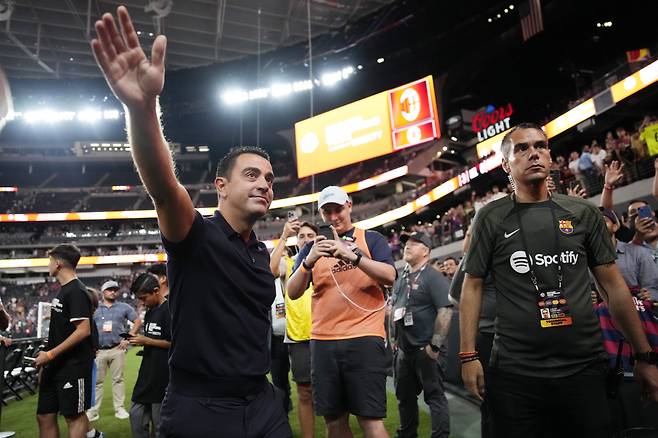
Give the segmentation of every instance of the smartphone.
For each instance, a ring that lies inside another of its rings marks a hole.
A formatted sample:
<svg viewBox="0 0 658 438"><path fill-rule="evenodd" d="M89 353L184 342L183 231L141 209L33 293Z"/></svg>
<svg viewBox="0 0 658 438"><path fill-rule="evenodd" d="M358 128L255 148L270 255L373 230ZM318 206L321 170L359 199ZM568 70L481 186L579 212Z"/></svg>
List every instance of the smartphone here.
<svg viewBox="0 0 658 438"><path fill-rule="evenodd" d="M131 338L132 336L131 334L127 333L120 333L119 336L124 339L126 339L126 340Z"/></svg>
<svg viewBox="0 0 658 438"><path fill-rule="evenodd" d="M642 206L637 209L638 217L638 218L642 219L647 218L653 218L653 214L652 209L649 205L645 205L643 206Z"/></svg>
<svg viewBox="0 0 658 438"><path fill-rule="evenodd" d="M319 235L323 236L328 240L334 240L334 236L333 231L330 224L323 223L318 226L319 231Z"/></svg>
<svg viewBox="0 0 658 438"><path fill-rule="evenodd" d="M557 192L562 192L562 187L560 179L560 175L561 175L559 170L554 170L550 171L550 176L552 179L555 186Z"/></svg>
<svg viewBox="0 0 658 438"><path fill-rule="evenodd" d="M294 221L298 219L298 215L297 214L294 210L291 210L287 212L287 215L288 221Z"/></svg>

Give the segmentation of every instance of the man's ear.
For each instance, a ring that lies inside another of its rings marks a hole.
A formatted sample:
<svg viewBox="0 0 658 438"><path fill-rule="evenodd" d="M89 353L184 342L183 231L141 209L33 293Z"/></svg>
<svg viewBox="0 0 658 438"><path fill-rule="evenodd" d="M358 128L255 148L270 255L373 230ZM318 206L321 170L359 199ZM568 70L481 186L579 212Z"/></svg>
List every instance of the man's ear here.
<svg viewBox="0 0 658 438"><path fill-rule="evenodd" d="M224 177L216 177L214 181L214 184L219 195L220 199L226 197L227 193L227 179Z"/></svg>
<svg viewBox="0 0 658 438"><path fill-rule="evenodd" d="M502 167L506 174L507 173L509 175L511 171L509 167L509 162L505 159L503 157L502 162Z"/></svg>

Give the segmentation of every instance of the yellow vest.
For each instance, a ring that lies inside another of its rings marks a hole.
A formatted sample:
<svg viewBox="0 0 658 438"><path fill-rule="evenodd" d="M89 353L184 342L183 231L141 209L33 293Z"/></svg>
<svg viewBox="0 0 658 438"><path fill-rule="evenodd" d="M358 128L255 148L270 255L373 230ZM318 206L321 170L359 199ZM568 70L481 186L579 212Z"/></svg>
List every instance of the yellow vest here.
<svg viewBox="0 0 658 438"><path fill-rule="evenodd" d="M311 318L311 307L313 288L311 284L299 299L293 300L285 292L286 324L286 330L288 338L294 341L301 342L310 340L312 319ZM292 269L294 265L294 261L291 257L284 256L284 260L286 264L286 284L292 273Z"/></svg>

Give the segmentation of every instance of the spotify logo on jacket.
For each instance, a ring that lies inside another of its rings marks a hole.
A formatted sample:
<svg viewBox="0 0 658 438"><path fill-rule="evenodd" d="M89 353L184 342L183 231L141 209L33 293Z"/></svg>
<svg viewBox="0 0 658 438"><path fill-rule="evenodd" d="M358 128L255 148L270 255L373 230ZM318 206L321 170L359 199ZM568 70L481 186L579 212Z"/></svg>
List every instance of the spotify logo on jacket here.
<svg viewBox="0 0 658 438"><path fill-rule="evenodd" d="M573 251L564 251L559 254L551 254L547 255L543 254L535 254L531 260L532 264L542 267L547 267L554 264L558 264L559 260L564 265L570 264L572 265L576 265L579 257L579 255ZM525 251L515 251L510 257L510 265L514 271L520 274L525 274L529 272L530 268Z"/></svg>

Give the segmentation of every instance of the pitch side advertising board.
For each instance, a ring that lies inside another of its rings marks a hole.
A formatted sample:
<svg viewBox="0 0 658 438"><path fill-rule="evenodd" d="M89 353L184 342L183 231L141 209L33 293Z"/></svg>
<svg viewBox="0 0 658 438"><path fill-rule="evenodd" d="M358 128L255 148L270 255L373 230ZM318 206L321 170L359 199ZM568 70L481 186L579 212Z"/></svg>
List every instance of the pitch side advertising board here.
<svg viewBox="0 0 658 438"><path fill-rule="evenodd" d="M433 81L431 75L394 89L388 90L299 122L295 124L297 167L299 178L323 172L387 154L440 137L440 132Z"/></svg>

